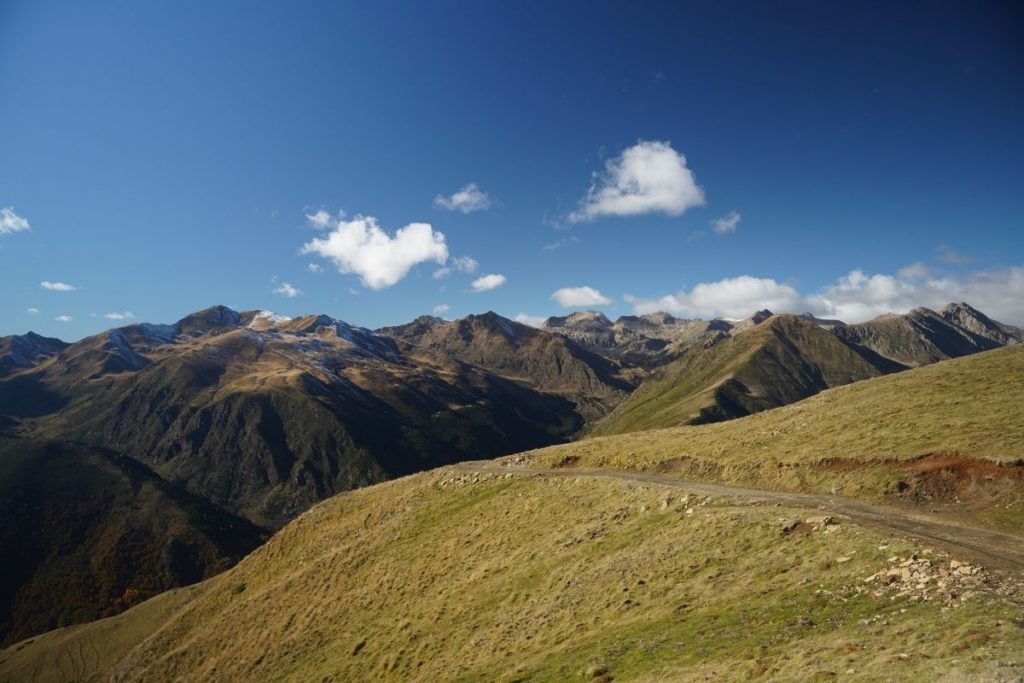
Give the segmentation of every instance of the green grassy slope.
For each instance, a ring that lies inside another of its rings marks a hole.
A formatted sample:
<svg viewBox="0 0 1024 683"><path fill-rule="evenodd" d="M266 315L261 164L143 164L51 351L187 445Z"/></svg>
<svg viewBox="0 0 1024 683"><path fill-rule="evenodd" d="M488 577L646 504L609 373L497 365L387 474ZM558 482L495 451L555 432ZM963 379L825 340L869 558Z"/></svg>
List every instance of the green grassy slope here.
<svg viewBox="0 0 1024 683"><path fill-rule="evenodd" d="M780 315L707 348L695 347L645 382L590 431L596 435L624 433L647 429L722 421L794 402L830 387L880 375L881 371L829 332L795 316Z"/></svg>

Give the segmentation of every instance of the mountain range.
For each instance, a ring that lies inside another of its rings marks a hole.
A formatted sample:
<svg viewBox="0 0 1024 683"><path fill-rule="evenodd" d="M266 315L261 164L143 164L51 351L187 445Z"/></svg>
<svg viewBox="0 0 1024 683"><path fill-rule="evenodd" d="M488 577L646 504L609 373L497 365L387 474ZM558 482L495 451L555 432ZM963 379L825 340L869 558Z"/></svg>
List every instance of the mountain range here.
<svg viewBox="0 0 1024 683"><path fill-rule="evenodd" d="M11 561L0 600L0 637L9 640L124 608L126 591L143 597L218 573L314 503L341 492L452 463L499 456L565 442L578 436L722 421L791 403L829 388L937 361L1021 342L1022 330L993 321L966 304L953 304L937 312L921 309L856 325L762 311L745 320L685 320L663 313L610 319L591 311L549 319L536 329L490 313L449 321L427 315L407 324L370 331L324 315L286 317L214 306L168 325L132 324L70 343L33 334L0 338L0 481L11 516L32 517L32 510L50 510L34 522L6 529L1 546ZM87 576L53 570L55 566L90 566ZM63 472L60 485L43 484L46 471ZM71 607L65 598L70 592L80 596ZM71 503L56 513L58 500Z"/></svg>
<svg viewBox="0 0 1024 683"><path fill-rule="evenodd" d="M0 651L0 681L271 680L433 681L900 680L1011 681L1021 676L1024 547L1019 533L1024 516L1023 437L1019 379L1024 371L1024 346L1017 345L850 384L746 419L580 440L498 459L447 466L332 497L312 507L229 570L196 585L165 592L113 617L40 634Z"/></svg>

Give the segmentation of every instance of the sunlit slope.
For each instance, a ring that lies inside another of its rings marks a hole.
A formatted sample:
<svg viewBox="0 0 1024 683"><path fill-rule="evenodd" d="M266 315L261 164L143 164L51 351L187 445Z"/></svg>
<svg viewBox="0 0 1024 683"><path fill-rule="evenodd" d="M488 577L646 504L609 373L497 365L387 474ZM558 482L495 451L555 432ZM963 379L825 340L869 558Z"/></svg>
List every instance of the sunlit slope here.
<svg viewBox="0 0 1024 683"><path fill-rule="evenodd" d="M649 429L723 421L795 402L829 388L880 375L882 371L830 332L798 316L779 315L710 346L694 346L686 350L682 357L663 368L646 381L591 430L591 434L614 434Z"/></svg>
<svg viewBox="0 0 1024 683"><path fill-rule="evenodd" d="M643 466L675 459L696 459L723 466L756 462L791 464L820 462L837 458L859 460L906 459L932 453L951 452L1007 463L1024 458L1024 346L1011 346L835 388L797 403L725 423L665 429L589 439L533 452L539 462L555 463L570 455L591 466Z"/></svg>
<svg viewBox="0 0 1024 683"><path fill-rule="evenodd" d="M0 653L0 680L421 680L565 680L609 676L617 680L763 677L790 680L854 673L870 678L931 679L942 673L973 679L999 674L1024 646L1024 632L1012 622L1017 610L989 592L974 589L967 601L933 592L925 602L863 579L894 566L889 558L917 553L937 567L948 567L948 559L909 543L849 524L786 524L821 513L697 495L659 486L586 478L542 478L513 474L467 474L438 470L333 497L305 513L233 569L199 586L163 595L118 617L45 635Z"/></svg>

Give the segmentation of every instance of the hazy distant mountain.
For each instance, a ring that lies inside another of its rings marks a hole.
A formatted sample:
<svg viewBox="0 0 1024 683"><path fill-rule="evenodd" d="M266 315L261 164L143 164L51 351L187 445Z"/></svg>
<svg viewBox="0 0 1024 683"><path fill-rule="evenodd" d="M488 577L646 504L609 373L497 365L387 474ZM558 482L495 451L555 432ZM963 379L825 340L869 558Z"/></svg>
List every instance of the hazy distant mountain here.
<svg viewBox="0 0 1024 683"><path fill-rule="evenodd" d="M665 313L656 313L639 316L622 316L613 323L600 312L584 311L561 317L550 317L542 325L543 329L565 335L591 351L620 360L624 365L652 368L674 358L692 344L711 345L728 336L735 324L724 320L679 319Z"/></svg>
<svg viewBox="0 0 1024 683"><path fill-rule="evenodd" d="M575 403L586 417L605 415L633 386L620 376L620 367L605 357L562 335L515 322L491 312L479 315L473 315L451 322L424 317L404 326L383 329L379 332L410 343L419 351L456 359L539 390L565 396Z"/></svg>
<svg viewBox="0 0 1024 683"><path fill-rule="evenodd" d="M904 315L884 315L864 323L837 328L834 333L849 343L869 350L884 358L907 367L914 367L949 358L958 357L1019 342L1024 338L1022 330L995 322L966 304L949 304L938 313L926 308L917 308Z"/></svg>

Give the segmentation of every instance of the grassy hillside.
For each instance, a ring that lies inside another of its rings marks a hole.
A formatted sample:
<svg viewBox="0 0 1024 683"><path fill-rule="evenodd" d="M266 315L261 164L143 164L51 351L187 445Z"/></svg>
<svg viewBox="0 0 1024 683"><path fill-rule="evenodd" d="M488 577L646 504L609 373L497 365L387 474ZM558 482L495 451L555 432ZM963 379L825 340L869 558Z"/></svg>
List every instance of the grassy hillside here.
<svg viewBox="0 0 1024 683"><path fill-rule="evenodd" d="M532 452L525 458L540 466L608 467L669 472L684 478L722 481L762 488L834 492L869 498L891 495L915 502L947 503L966 509L973 505L986 521L1005 527L1024 524L1024 368L1024 346L1012 346L828 390L801 402L729 422L600 437Z"/></svg>
<svg viewBox="0 0 1024 683"><path fill-rule="evenodd" d="M974 680L1013 674L1024 644L1024 631L1012 622L1020 610L996 594L987 575L945 578L920 589L866 578L900 569L903 559L934 572L948 571L949 559L912 543L846 523L793 523L821 513L683 493L655 485L582 478L551 479L511 474L467 474L438 470L344 494L315 506L229 572L192 588L163 595L115 618L47 634L0 653L0 680L188 679L218 681L257 680L651 680L713 678L823 679L856 674L865 678L933 679L940 674Z"/></svg>
<svg viewBox="0 0 1024 683"><path fill-rule="evenodd" d="M758 325L708 347L693 346L681 357L647 380L606 418L596 424L591 433L595 435L624 433L647 429L722 421L794 402L828 388L879 375L881 371L829 332L799 317L782 315L773 317Z"/></svg>

